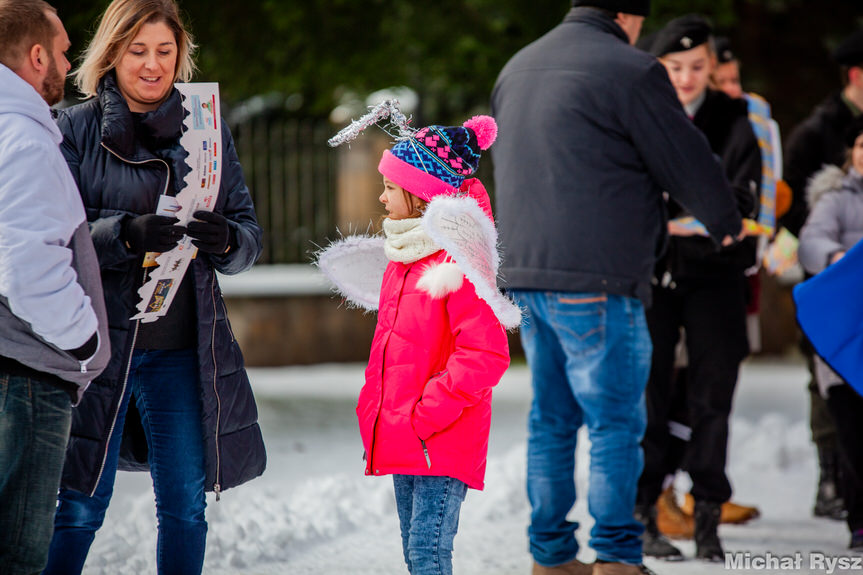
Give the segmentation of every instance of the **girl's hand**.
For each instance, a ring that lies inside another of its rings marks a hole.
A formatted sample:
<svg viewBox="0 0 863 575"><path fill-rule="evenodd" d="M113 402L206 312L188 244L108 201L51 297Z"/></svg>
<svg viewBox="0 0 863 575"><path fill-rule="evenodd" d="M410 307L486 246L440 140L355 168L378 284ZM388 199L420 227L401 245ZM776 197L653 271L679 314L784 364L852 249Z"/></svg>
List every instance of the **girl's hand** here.
<svg viewBox="0 0 863 575"><path fill-rule="evenodd" d="M845 254L845 252L843 251L838 251L833 254L832 255L830 259L830 264L833 264L840 260Z"/></svg>

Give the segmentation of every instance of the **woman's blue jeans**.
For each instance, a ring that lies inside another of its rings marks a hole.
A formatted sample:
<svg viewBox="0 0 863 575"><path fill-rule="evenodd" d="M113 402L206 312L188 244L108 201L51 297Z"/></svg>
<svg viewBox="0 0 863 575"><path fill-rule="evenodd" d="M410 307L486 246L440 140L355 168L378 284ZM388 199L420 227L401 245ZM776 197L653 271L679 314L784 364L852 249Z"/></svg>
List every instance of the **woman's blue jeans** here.
<svg viewBox="0 0 863 575"><path fill-rule="evenodd" d="M467 492L466 484L455 478L439 476L393 475L393 481L405 560L410 575L452 575L452 561L453 541L458 528L460 509Z"/></svg>
<svg viewBox="0 0 863 575"><path fill-rule="evenodd" d="M590 545L600 560L640 565L642 558L640 537L644 528L633 516L638 481L643 467L643 456L640 444L646 427L645 389L649 374L652 347L642 304L636 299L600 293L512 291L515 301L528 312L521 330L521 338L532 375L533 399L529 419L527 491L532 510L529 530L530 550L538 565L555 566L575 559L579 548L574 535L579 523L566 520L576 500L574 475L577 432L583 424L587 426L591 443L588 506L595 523L591 531Z"/></svg>
<svg viewBox="0 0 863 575"><path fill-rule="evenodd" d="M148 459L156 497L156 514L158 523L157 566L159 575L192 575L201 573L205 549L207 526L205 519L205 478L200 389L198 381L198 363L195 350L134 350L126 391L109 445L104 470L93 497L61 488L48 564L43 574L79 574L82 569L96 532L101 526L112 495L125 417L130 397L134 396L145 434L149 451Z"/></svg>

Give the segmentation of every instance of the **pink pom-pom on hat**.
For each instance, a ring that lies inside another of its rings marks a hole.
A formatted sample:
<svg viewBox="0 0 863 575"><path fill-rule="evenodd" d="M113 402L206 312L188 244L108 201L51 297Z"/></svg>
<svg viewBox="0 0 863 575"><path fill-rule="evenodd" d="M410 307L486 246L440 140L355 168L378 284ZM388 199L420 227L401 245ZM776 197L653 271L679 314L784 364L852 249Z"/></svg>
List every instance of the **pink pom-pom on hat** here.
<svg viewBox="0 0 863 575"><path fill-rule="evenodd" d="M477 141L481 149L485 150L489 149L496 139L498 131L497 125L495 121L491 116L483 115L477 115L464 122L463 126L472 130L477 134Z"/></svg>

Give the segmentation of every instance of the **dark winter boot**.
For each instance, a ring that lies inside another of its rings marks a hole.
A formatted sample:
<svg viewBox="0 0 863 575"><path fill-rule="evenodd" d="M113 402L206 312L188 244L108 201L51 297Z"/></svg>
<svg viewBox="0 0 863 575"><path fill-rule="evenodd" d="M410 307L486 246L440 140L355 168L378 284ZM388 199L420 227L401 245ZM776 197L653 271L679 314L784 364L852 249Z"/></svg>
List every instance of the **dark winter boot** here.
<svg viewBox="0 0 863 575"><path fill-rule="evenodd" d="M635 519L642 523L645 528L642 538L642 549L644 555L658 558L670 561L680 561L684 558L681 552L673 545L659 532L656 521L657 511L655 505L637 505L635 508Z"/></svg>
<svg viewBox="0 0 863 575"><path fill-rule="evenodd" d="M847 514L843 500L838 491L839 479L839 454L836 450L819 448L818 452L819 464L819 480L813 512L813 516L840 520L844 520Z"/></svg>
<svg viewBox="0 0 863 575"><path fill-rule="evenodd" d="M721 515L721 503L716 503L696 500L694 511L695 530L694 537L696 545L696 557L711 562L724 562L725 555L717 533Z"/></svg>

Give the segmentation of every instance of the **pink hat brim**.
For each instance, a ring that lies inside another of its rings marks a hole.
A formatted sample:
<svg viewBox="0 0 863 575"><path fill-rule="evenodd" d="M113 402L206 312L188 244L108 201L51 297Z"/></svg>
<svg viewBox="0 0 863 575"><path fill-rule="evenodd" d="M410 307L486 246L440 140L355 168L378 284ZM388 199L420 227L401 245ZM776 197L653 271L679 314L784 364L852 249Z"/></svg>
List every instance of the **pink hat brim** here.
<svg viewBox="0 0 863 575"><path fill-rule="evenodd" d="M439 195L455 195L457 190L435 177L413 166L394 155L389 150L385 150L378 167L378 171L387 178L412 194L427 202Z"/></svg>

